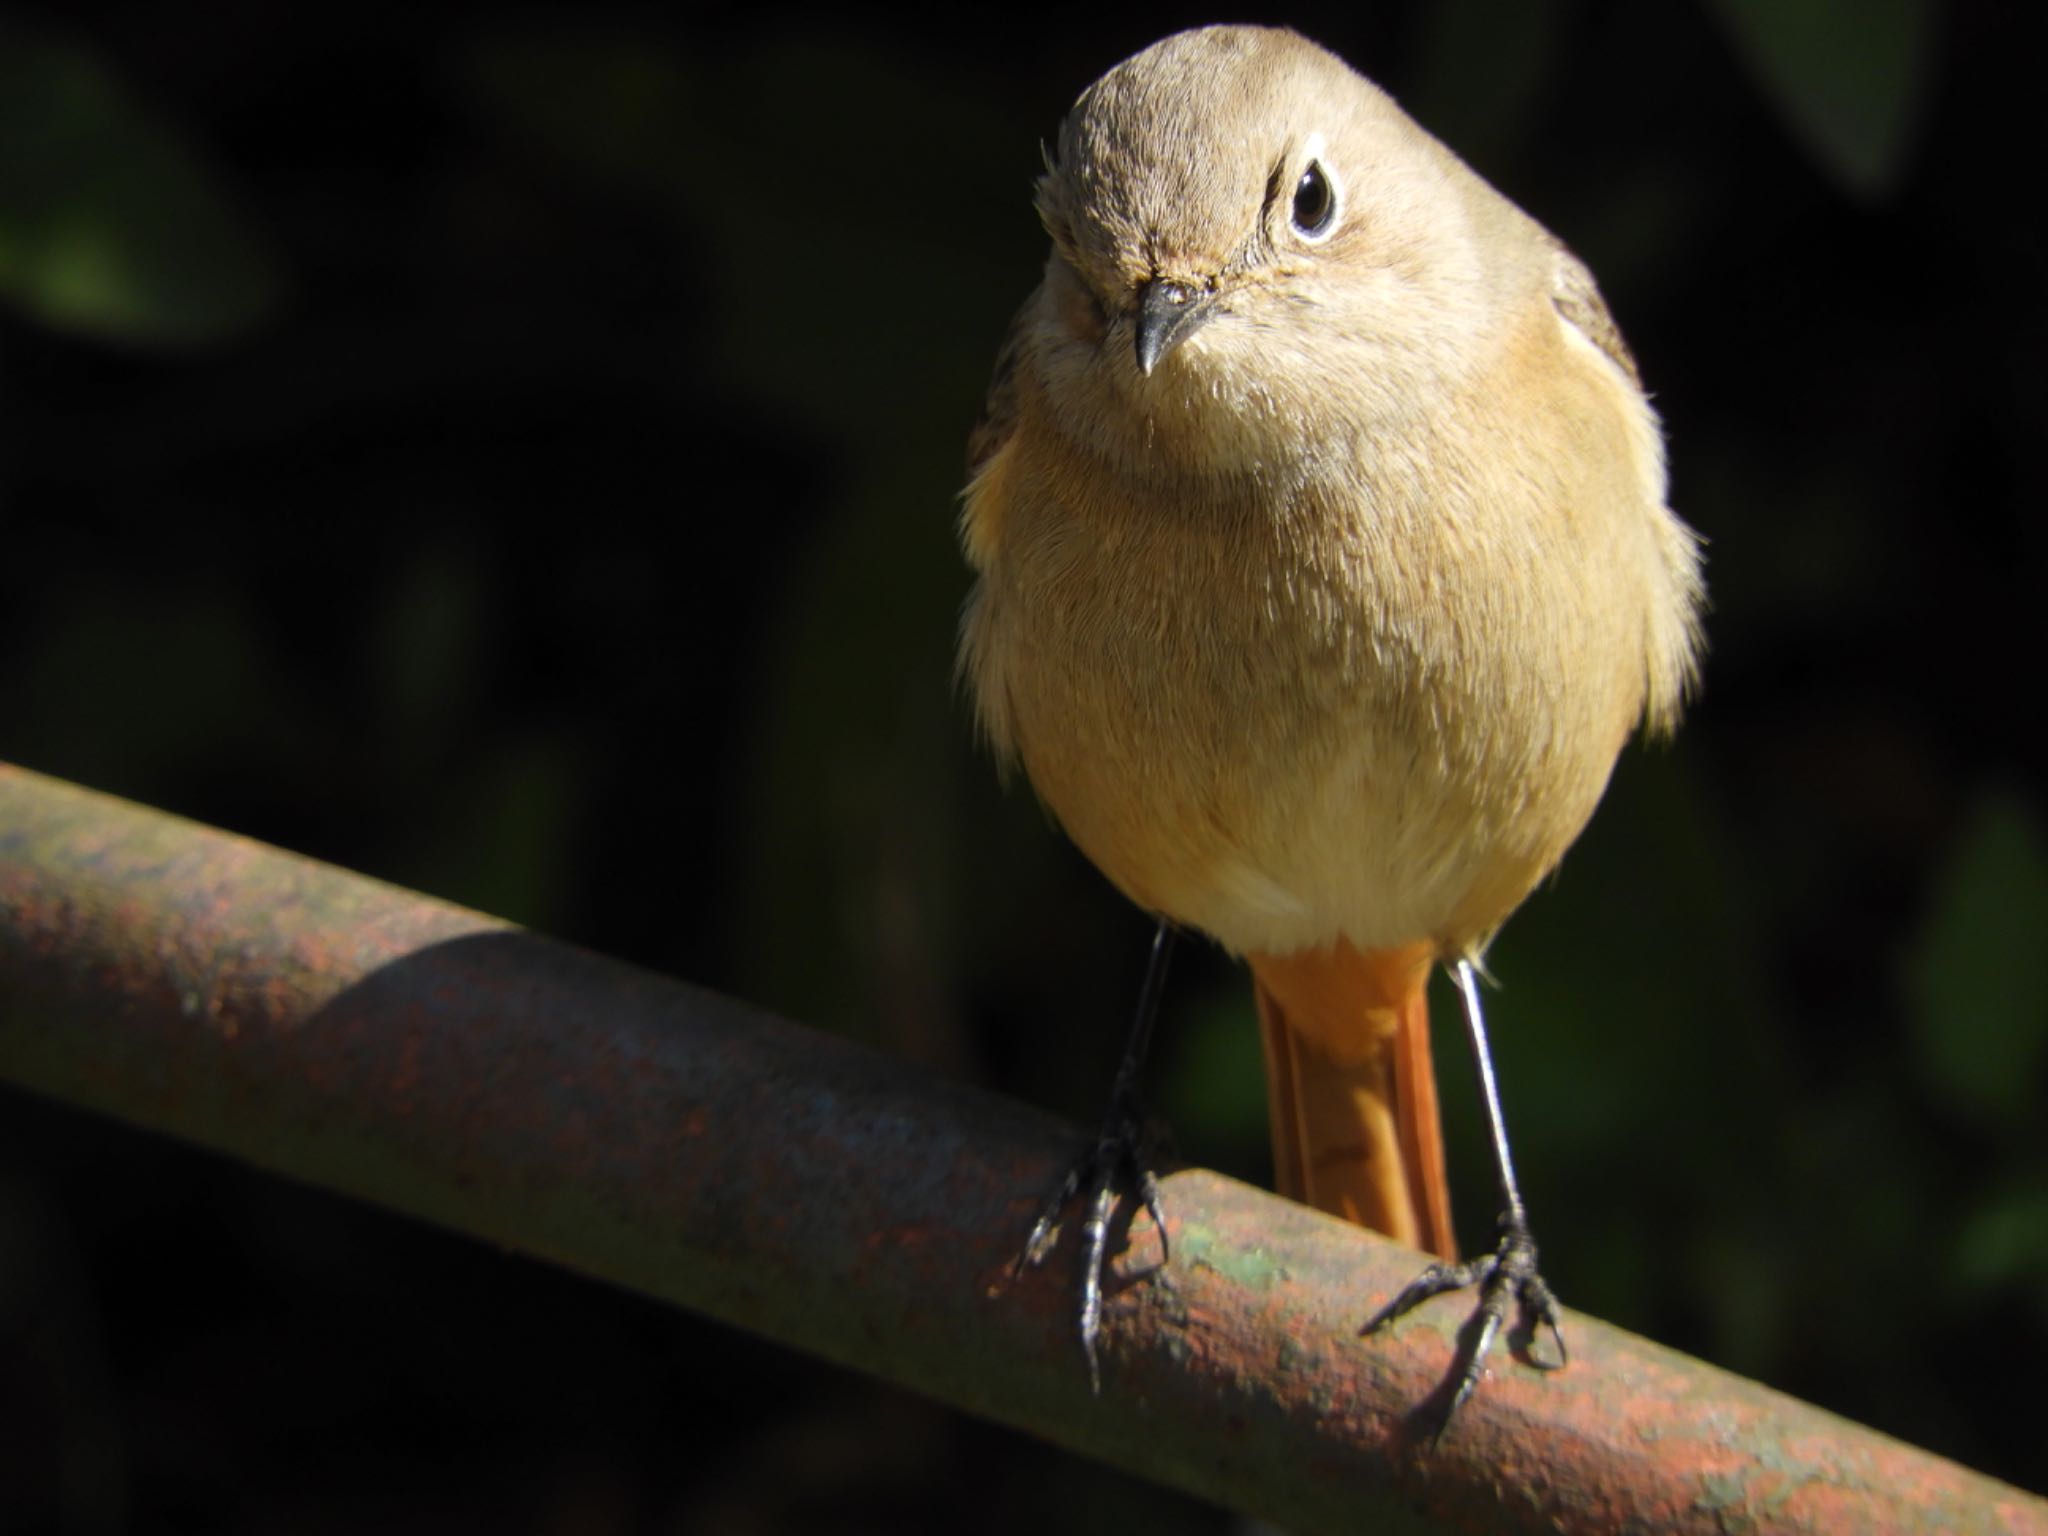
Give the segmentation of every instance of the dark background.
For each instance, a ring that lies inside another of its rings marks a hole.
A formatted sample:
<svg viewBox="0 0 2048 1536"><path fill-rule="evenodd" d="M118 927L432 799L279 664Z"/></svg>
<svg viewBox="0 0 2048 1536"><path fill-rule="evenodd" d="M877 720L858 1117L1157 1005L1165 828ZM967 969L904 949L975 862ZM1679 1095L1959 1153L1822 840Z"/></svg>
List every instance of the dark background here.
<svg viewBox="0 0 2048 1536"><path fill-rule="evenodd" d="M1029 199L1039 148L1078 89L1125 53L1213 11L1091 5L980 13L631 5L405 7L310 1L0 9L0 754L447 897L748 997L1087 1120L1112 1069L1147 930L977 753L948 674L964 574L952 540L961 451L1003 326L1043 260ZM1549 1275L1568 1302L2040 1490L2048 1487L2039 1381L2048 1368L2048 868L2039 632L2044 552L2036 450L2048 397L2037 63L2013 4L1457 0L1238 10L1299 25L1363 67L1596 269L1667 419L1675 505L1712 540L1708 682L1676 746L1628 753L1595 826L1494 949L1499 1066ZM0 1530L716 1532L1221 1528L1223 1517L724 1330L41 1101L0 1093ZM1266 1176L1249 992L1225 958L1203 952L1179 967L1157 1060L1157 1100L1190 1157ZM1467 1244L1490 1208L1467 1069L1446 1037L1442 1070Z"/></svg>

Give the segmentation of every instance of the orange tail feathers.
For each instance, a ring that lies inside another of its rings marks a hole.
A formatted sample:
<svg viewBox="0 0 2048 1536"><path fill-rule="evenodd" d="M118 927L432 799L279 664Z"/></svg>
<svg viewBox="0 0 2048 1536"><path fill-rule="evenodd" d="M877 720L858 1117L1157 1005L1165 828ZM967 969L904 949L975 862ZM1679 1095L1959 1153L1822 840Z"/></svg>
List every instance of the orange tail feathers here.
<svg viewBox="0 0 2048 1536"><path fill-rule="evenodd" d="M1282 956L1250 955L1265 1057L1276 1179L1280 1193L1448 1259L1456 1258L1429 1034L1426 987L1435 952L1427 943L1389 950L1361 951L1340 940L1337 946Z"/></svg>

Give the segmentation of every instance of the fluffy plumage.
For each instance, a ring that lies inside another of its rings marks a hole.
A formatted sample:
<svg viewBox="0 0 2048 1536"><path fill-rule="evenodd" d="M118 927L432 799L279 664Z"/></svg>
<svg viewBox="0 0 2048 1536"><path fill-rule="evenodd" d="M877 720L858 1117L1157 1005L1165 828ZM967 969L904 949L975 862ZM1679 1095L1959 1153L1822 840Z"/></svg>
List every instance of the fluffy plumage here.
<svg viewBox="0 0 2048 1536"><path fill-rule="evenodd" d="M1043 282L1016 319L972 456L961 534L977 579L964 619L960 662L989 740L1016 760L1071 838L1131 899L1252 957L1265 991L1334 998L1350 951L1445 959L1474 956L1582 830L1632 729L1671 724L1694 672L1702 591L1696 538L1667 508L1659 427L1592 277L1561 245L1333 55L1288 31L1224 26L1175 35L1120 65L1080 96L1037 197L1052 247ZM1134 344L1141 303L1158 283L1203 313L1147 373ZM1335 194L1327 228L1297 228L1295 198L1312 166ZM1291 1022L1324 1043L1377 1027L1342 1014ZM1320 963L1333 985L1300 983Z"/></svg>

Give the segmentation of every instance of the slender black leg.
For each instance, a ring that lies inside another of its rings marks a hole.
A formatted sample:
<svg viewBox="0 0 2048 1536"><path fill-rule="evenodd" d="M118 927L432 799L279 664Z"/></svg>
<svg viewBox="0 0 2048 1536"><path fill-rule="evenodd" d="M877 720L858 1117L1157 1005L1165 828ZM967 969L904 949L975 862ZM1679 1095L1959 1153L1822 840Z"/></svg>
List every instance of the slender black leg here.
<svg viewBox="0 0 2048 1536"><path fill-rule="evenodd" d="M1078 1194L1089 1194L1088 1214L1084 1222L1079 1334L1094 1390L1100 1391L1098 1352L1102 1299L1102 1276L1111 1221L1119 1188L1134 1189L1148 1210L1159 1233L1164 1264L1167 1235L1158 1180L1149 1165L1149 1147L1138 1083L1153 1031L1176 931L1170 922L1162 919L1155 935L1131 1033L1113 1085L1110 1104L1095 1143L1075 1161L1046 1198L1014 1269L1040 1264L1055 1244L1060 1217Z"/></svg>
<svg viewBox="0 0 2048 1536"><path fill-rule="evenodd" d="M1568 1360L1555 1298L1537 1270L1537 1252L1515 1176L1481 1005L1476 967L1468 960L1460 960L1450 970L1460 996L1461 1010L1478 1069L1502 1199L1494 1252L1462 1264L1435 1263L1410 1283L1365 1325L1364 1333L1374 1333L1437 1294L1477 1285L1480 1297L1470 1322L1461 1333L1439 1432L1476 1388L1486 1357L1513 1301L1519 1308L1522 1324L1532 1335L1538 1322L1549 1329L1557 1347L1556 1361L1531 1360L1543 1369L1560 1369Z"/></svg>

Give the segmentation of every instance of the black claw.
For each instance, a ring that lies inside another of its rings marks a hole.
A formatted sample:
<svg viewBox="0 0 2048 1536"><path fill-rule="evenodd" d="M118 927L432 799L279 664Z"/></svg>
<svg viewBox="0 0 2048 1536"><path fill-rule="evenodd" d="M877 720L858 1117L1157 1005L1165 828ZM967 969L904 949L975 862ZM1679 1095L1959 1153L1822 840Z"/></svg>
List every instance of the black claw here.
<svg viewBox="0 0 2048 1536"><path fill-rule="evenodd" d="M1525 1219L1515 1212L1502 1218L1495 1252L1461 1264L1435 1263L1414 1279L1365 1324L1361 1334L1374 1334L1436 1295L1477 1285L1478 1302L1460 1333L1451 1371L1423 1412L1435 1421L1433 1438L1441 1436L1456 1411L1475 1391L1487 1357L1513 1302L1519 1313L1516 1334L1531 1340L1538 1323L1548 1328L1557 1347L1558 1359L1551 1363L1519 1350L1531 1365L1547 1370L1560 1369L1569 1361L1554 1295L1537 1271L1537 1251Z"/></svg>
<svg viewBox="0 0 2048 1536"><path fill-rule="evenodd" d="M1081 1159L1068 1169L1061 1180L1048 1195L1041 1207L1023 1247L1012 1266L1012 1277L1020 1276L1027 1267L1034 1267L1043 1262L1055 1242L1060 1217L1079 1189L1088 1165L1087 1159Z"/></svg>
<svg viewBox="0 0 2048 1536"><path fill-rule="evenodd" d="M1087 1192L1089 1199L1082 1231L1082 1267L1077 1327L1093 1390L1100 1392L1099 1346L1103 1293L1101 1280L1108 1266L1108 1244L1120 1190L1132 1190L1148 1211L1159 1234L1162 1266L1167 1260L1168 1242L1160 1184L1149 1166L1148 1139L1133 1105L1114 1108L1095 1144L1070 1167L1049 1194L1013 1267L1013 1274L1042 1263L1054 1247L1061 1217L1079 1194Z"/></svg>
<svg viewBox="0 0 2048 1536"><path fill-rule="evenodd" d="M1047 1197L1012 1273L1040 1264L1054 1247L1060 1217L1083 1190L1089 1193L1088 1215L1083 1224L1083 1267L1078 1327L1093 1389L1100 1393L1098 1349L1102 1308L1102 1275L1106 1267L1109 1236L1120 1190L1133 1191L1151 1216L1159 1235L1162 1267L1167 1260L1168 1240L1160 1185L1151 1168L1153 1147L1140 1105L1138 1082L1176 934L1170 922L1162 920L1155 935L1132 1029L1111 1094L1110 1108L1094 1145L1072 1165Z"/></svg>
<svg viewBox="0 0 2048 1536"><path fill-rule="evenodd" d="M1158 1178L1148 1166L1140 1169L1139 1189L1140 1197L1148 1212L1158 1234L1161 1268L1170 1261L1170 1241L1163 1208L1163 1198Z"/></svg>

